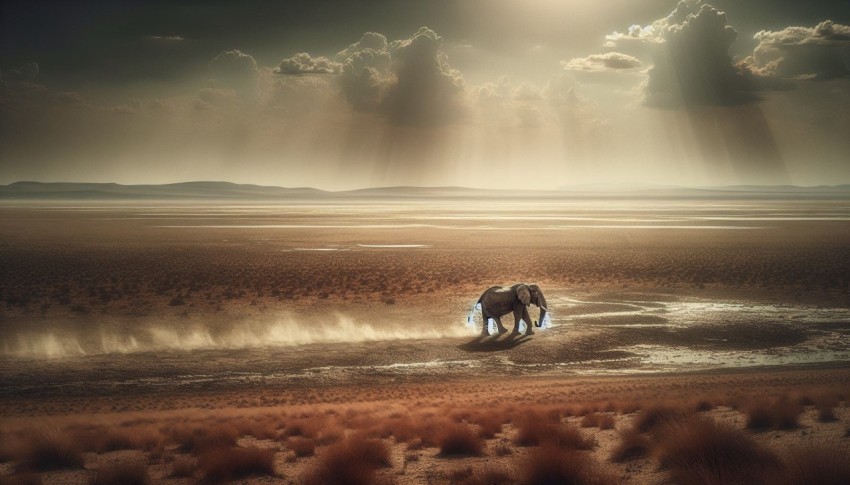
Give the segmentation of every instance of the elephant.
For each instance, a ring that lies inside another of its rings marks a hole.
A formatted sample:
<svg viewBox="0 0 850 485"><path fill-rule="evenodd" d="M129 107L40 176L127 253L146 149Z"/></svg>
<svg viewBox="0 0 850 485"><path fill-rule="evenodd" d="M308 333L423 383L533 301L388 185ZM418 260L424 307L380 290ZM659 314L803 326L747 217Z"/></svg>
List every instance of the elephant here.
<svg viewBox="0 0 850 485"><path fill-rule="evenodd" d="M508 331L502 324L500 318L505 315L512 312L515 320L512 334L520 334L520 320L524 321L527 327L526 335L533 335L532 325L527 308L532 303L540 308L540 320L534 323L539 327L544 323L548 311L546 300L542 291L537 284L518 283L508 287L495 286L487 289L481 296L473 308L473 312L480 307L484 323L481 334L488 335L488 319L494 319L498 327L499 333L504 333ZM471 323L472 312L469 320Z"/></svg>

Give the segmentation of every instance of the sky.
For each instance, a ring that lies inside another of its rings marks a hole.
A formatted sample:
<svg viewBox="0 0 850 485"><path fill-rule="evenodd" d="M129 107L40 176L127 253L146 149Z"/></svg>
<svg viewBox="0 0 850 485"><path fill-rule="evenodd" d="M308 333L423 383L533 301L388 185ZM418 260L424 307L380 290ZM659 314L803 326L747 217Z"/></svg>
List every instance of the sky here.
<svg viewBox="0 0 850 485"><path fill-rule="evenodd" d="M0 185L23 180L138 184L209 180L334 190L393 185L460 186L507 189L548 189L579 185L631 185L850 184L850 3L845 0L806 2L783 0L479 0L145 1L4 1L0 5Z"/></svg>

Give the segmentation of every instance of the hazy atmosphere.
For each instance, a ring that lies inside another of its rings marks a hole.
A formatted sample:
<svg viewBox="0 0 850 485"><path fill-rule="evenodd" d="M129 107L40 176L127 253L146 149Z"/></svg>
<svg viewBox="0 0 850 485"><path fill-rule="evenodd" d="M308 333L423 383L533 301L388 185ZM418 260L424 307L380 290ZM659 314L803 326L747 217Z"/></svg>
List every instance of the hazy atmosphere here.
<svg viewBox="0 0 850 485"><path fill-rule="evenodd" d="M324 1L301 2L2 2L0 59L0 184L22 180L145 183L215 180L335 190L388 185L456 185L495 188L552 188L582 184L670 184L681 185L780 184L812 185L850 183L850 137L850 5L845 1L752 1L590 0Z"/></svg>

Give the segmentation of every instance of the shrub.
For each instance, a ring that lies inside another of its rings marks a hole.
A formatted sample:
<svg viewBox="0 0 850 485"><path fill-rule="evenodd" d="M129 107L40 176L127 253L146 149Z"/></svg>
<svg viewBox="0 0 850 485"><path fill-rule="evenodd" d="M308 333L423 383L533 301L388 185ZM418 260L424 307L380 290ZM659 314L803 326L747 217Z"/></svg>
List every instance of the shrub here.
<svg viewBox="0 0 850 485"><path fill-rule="evenodd" d="M286 447L292 450L297 457L313 456L316 445L315 441L309 438L297 437L292 437L287 440Z"/></svg>
<svg viewBox="0 0 850 485"><path fill-rule="evenodd" d="M179 445L178 450L184 452L193 452L197 451L201 452L209 449L224 448L235 446L238 436L238 432L235 427L227 424L222 424L211 428L205 427L184 425L173 428L170 433L171 440Z"/></svg>
<svg viewBox="0 0 850 485"><path fill-rule="evenodd" d="M647 456L650 448L650 444L649 439L634 428L629 428L619 433L619 442L615 446L612 452L611 460L615 462L623 462L642 457Z"/></svg>
<svg viewBox="0 0 850 485"><path fill-rule="evenodd" d="M471 474L464 479L456 483L463 485L504 485L517 483L516 481L509 472L509 471L503 468L489 468L489 467L482 470L473 470Z"/></svg>
<svg viewBox="0 0 850 485"><path fill-rule="evenodd" d="M617 482L616 478L602 471L586 452L571 450L564 450L551 445L546 445L527 456L520 459L519 467L523 472L523 483L530 485L568 484L575 485L609 485Z"/></svg>
<svg viewBox="0 0 850 485"><path fill-rule="evenodd" d="M34 432L36 433L20 445L18 460L18 468L22 470L33 470L42 471L66 468L82 468L84 464L82 452L78 444L65 433L58 429L50 429Z"/></svg>
<svg viewBox="0 0 850 485"><path fill-rule="evenodd" d="M832 444L830 445L808 445L788 453L783 456L784 471L783 475L789 484L794 485L812 484L827 485L837 485L850 483L850 453L846 450Z"/></svg>
<svg viewBox="0 0 850 485"><path fill-rule="evenodd" d="M776 468L778 464L777 458L740 431L725 425L719 425L710 419L699 417L693 417L671 424L660 434L657 450L657 458L661 466L670 469L674 482L684 484L711 483L744 483L751 482L760 483L765 474Z"/></svg>
<svg viewBox="0 0 850 485"><path fill-rule="evenodd" d="M757 401L749 405L746 410L747 419L746 428L757 430L774 429L793 429L799 426L798 420L803 408L799 403L784 399L778 399L773 401Z"/></svg>
<svg viewBox="0 0 850 485"><path fill-rule="evenodd" d="M474 432L470 426L463 424L455 424L448 426L441 431L437 438L437 442L440 449L440 456L477 456L481 455L484 442L478 434Z"/></svg>
<svg viewBox="0 0 850 485"><path fill-rule="evenodd" d="M659 426L684 419L689 414L682 410L669 407L659 406L655 406L642 410L633 420L633 425L636 430L642 433L652 432Z"/></svg>
<svg viewBox="0 0 850 485"><path fill-rule="evenodd" d="M255 447L244 448L238 447L230 447L228 448L217 448L206 451L199 458L198 463L203 479L207 482L217 483L243 477L258 475L274 475L274 451L270 449L262 449Z"/></svg>
<svg viewBox="0 0 850 485"><path fill-rule="evenodd" d="M612 415L604 413L594 413L585 415L580 422L580 426L586 428L593 427L597 427L602 430L613 429L615 425L615 420Z"/></svg>
<svg viewBox="0 0 850 485"><path fill-rule="evenodd" d="M89 485L147 485L150 481L145 463L140 461L134 461L130 462L124 462L108 465L96 471L89 481Z"/></svg>
<svg viewBox="0 0 850 485"><path fill-rule="evenodd" d="M197 460L189 456L177 456L171 464L171 469L168 475L170 477L193 477L198 466Z"/></svg>
<svg viewBox="0 0 850 485"><path fill-rule="evenodd" d="M595 440L591 437L587 438L582 435L581 431L571 425L548 423L535 420L526 420L520 425L514 441L518 446L538 446L544 444L551 444L563 448L567 448L583 450L591 450L595 444Z"/></svg>
<svg viewBox="0 0 850 485"><path fill-rule="evenodd" d="M373 482L376 469L389 466L389 451L385 443L377 439L369 439L357 434L327 448L319 455L317 464L303 476L301 482L307 485L365 485Z"/></svg>

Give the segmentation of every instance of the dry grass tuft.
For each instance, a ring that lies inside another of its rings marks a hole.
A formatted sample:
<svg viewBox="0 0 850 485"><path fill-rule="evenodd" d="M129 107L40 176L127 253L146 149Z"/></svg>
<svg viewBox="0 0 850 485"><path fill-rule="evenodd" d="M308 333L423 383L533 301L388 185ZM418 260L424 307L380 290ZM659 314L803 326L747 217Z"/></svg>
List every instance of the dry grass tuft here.
<svg viewBox="0 0 850 485"><path fill-rule="evenodd" d="M684 419L689 413L683 409L661 406L653 406L642 410L633 420L632 424L638 432L645 433L655 431L659 426Z"/></svg>
<svg viewBox="0 0 850 485"><path fill-rule="evenodd" d="M38 473L26 472L24 473L20 473L8 476L0 476L0 485L44 485L41 477Z"/></svg>
<svg viewBox="0 0 850 485"><path fill-rule="evenodd" d="M294 452L295 456L300 457L313 456L316 446L316 442L312 439L300 437L292 437L287 440L286 445L287 448Z"/></svg>
<svg viewBox="0 0 850 485"><path fill-rule="evenodd" d="M547 445L520 460L519 467L523 472L523 483L530 485L568 484L575 485L608 485L618 483L617 479L602 470L587 453L573 450L564 450L555 446Z"/></svg>
<svg viewBox="0 0 850 485"><path fill-rule="evenodd" d="M788 429L796 429L799 425L799 417L803 410L801 405L797 402L783 398L770 401L760 400L752 403L746 407L746 414L747 418L746 427L750 429L757 430L775 429L779 430Z"/></svg>
<svg viewBox="0 0 850 485"><path fill-rule="evenodd" d="M317 465L301 477L301 483L308 485L364 485L373 483L376 469L390 465L388 447L383 441L376 439L367 439L359 433L325 449L319 456Z"/></svg>
<svg viewBox="0 0 850 485"><path fill-rule="evenodd" d="M147 472L147 467L145 463L141 461L131 461L112 464L97 470L89 481L89 485L146 485L151 482Z"/></svg>
<svg viewBox="0 0 850 485"><path fill-rule="evenodd" d="M650 443L649 439L634 428L629 428L618 433L620 440L614 448L612 452L611 460L615 462L623 462L647 456L650 449Z"/></svg>
<svg viewBox="0 0 850 485"><path fill-rule="evenodd" d="M585 437L580 430L571 425L563 424L557 424L531 419L526 419L520 425L514 441L516 445L525 447L530 446L537 446L545 444L549 444L564 448L583 450L591 450L595 444L595 439L592 437Z"/></svg>
<svg viewBox="0 0 850 485"><path fill-rule="evenodd" d="M603 430L613 429L616 423L615 419L611 414L603 413L594 413L585 415L580 422L580 426L584 428L597 427Z"/></svg>
<svg viewBox="0 0 850 485"><path fill-rule="evenodd" d="M270 449L263 449L255 447L244 448L240 447L222 447L208 450L199 457L198 464L205 482L216 483L249 476L264 475L274 476L274 451Z"/></svg>
<svg viewBox="0 0 850 485"><path fill-rule="evenodd" d="M818 420L821 422L834 422L838 420L837 416L835 414L834 410L839 404L839 399L837 395L833 393L824 393L815 399L815 407L818 413Z"/></svg>
<svg viewBox="0 0 850 485"><path fill-rule="evenodd" d="M461 485L507 485L517 483L508 470L502 467L488 467L483 469L473 469L466 477L452 482Z"/></svg>
<svg viewBox="0 0 850 485"><path fill-rule="evenodd" d="M797 484L840 485L850 483L850 454L846 450L834 445L819 444L805 446L787 453L783 457L784 471L783 475L789 484Z"/></svg>
<svg viewBox="0 0 850 485"><path fill-rule="evenodd" d="M176 426L170 431L170 438L174 443L178 444L178 450L184 452L202 452L206 450L230 447L235 445L239 435L238 431L234 426L227 424L221 424L213 427L184 425Z"/></svg>
<svg viewBox="0 0 850 485"><path fill-rule="evenodd" d="M181 455L175 458L171 464L171 468L168 474L169 477L194 477L195 472L198 468L198 464L196 459L190 456Z"/></svg>
<svg viewBox="0 0 850 485"><path fill-rule="evenodd" d="M719 424L710 419L699 417L691 417L682 421L671 423L660 433L656 456L662 468L669 468L674 482L684 484L761 483L762 478L778 467L778 459L769 451L763 448L742 432L726 425Z"/></svg>
<svg viewBox="0 0 850 485"><path fill-rule="evenodd" d="M438 434L437 443L440 449L439 455L444 457L451 456L480 456L484 445L484 441L469 425L463 424L454 424L446 427Z"/></svg>
<svg viewBox="0 0 850 485"><path fill-rule="evenodd" d="M82 468L84 464L82 451L77 443L66 433L56 428L33 432L35 433L20 443L17 459L19 470L30 470L43 471L67 468Z"/></svg>

